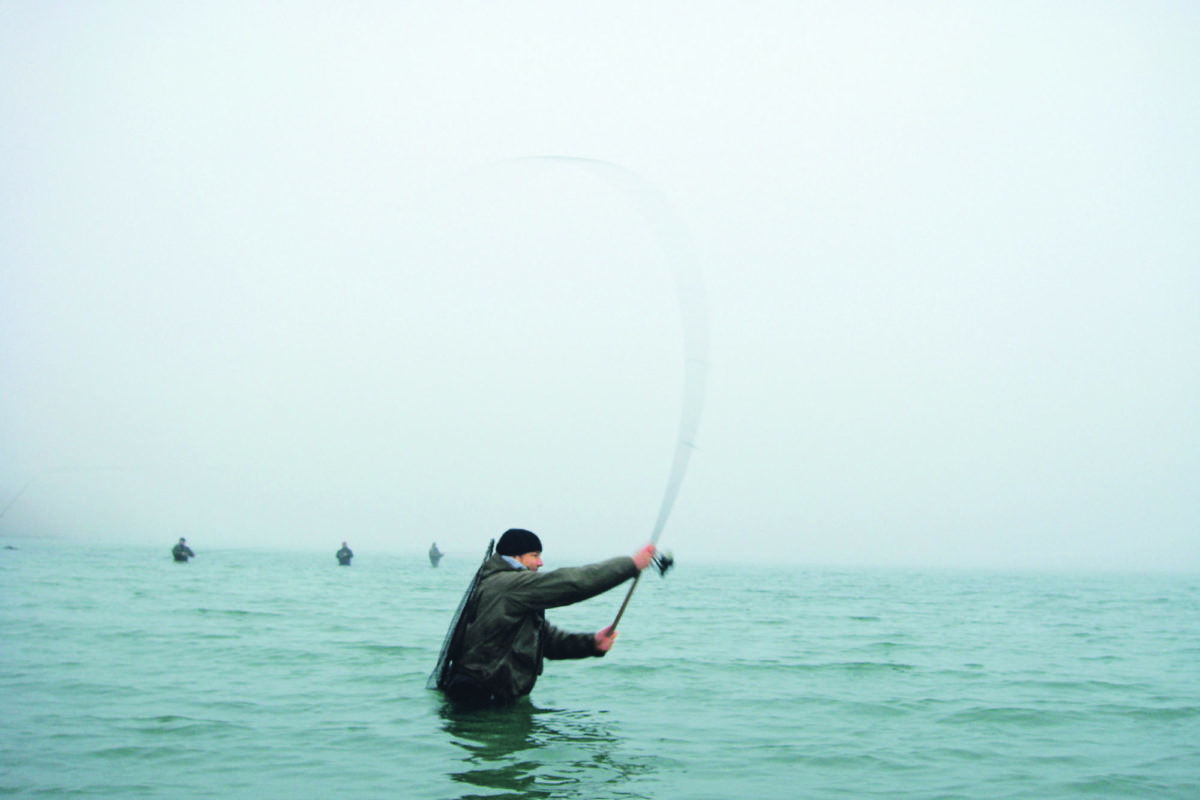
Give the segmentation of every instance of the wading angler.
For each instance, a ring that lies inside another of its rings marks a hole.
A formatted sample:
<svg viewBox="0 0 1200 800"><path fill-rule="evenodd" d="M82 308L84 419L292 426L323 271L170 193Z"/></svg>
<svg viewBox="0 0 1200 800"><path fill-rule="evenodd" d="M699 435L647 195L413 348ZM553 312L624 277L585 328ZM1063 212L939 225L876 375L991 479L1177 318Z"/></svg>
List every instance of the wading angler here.
<svg viewBox="0 0 1200 800"><path fill-rule="evenodd" d="M573 633L560 630L545 619L546 609L570 605L594 597L635 577L654 560L655 546L648 544L632 556L623 556L579 567L569 567L542 572L542 543L537 535L525 529L510 529L501 536L493 554L491 546L465 595L449 631L439 662L429 680L429 688L441 689L454 704L467 707L510 703L530 693L542 671L544 659L573 659L605 656L618 636L614 624L594 633Z"/></svg>

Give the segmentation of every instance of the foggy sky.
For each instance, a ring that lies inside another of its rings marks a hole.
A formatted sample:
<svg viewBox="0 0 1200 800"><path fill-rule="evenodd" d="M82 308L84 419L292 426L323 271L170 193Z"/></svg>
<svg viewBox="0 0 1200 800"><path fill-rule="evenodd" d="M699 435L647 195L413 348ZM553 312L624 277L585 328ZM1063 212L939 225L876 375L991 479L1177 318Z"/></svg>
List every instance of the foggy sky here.
<svg viewBox="0 0 1200 800"><path fill-rule="evenodd" d="M636 198L586 170L511 160L548 155L603 161L631 171L666 197L689 232L708 300L708 390L690 467L661 543L684 559L840 564L1082 568L1200 569L1200 8L1191 2L1065 3L106 3L9 2L0 6L0 497L0 538L38 535L158 544L186 535L196 548L288 546L418 553L433 540L453 556L479 558L488 538L516 525L541 533L549 565L631 551L648 538L668 477L680 413L684 358L672 248L659 240Z"/></svg>

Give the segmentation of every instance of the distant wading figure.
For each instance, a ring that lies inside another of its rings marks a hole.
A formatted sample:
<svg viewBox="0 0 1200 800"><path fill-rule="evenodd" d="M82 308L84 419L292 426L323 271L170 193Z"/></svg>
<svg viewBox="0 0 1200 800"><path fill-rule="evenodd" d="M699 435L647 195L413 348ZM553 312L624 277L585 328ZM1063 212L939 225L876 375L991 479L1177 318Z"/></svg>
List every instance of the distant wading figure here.
<svg viewBox="0 0 1200 800"><path fill-rule="evenodd" d="M428 552L428 556L433 567L437 567L444 554L438 548L436 542L433 542Z"/></svg>
<svg viewBox="0 0 1200 800"><path fill-rule="evenodd" d="M196 554L186 545L186 539L181 537L178 542L172 549L172 555L175 562L180 562L185 563Z"/></svg>
<svg viewBox="0 0 1200 800"><path fill-rule="evenodd" d="M450 701L462 708L508 704L530 693L543 667L543 659L564 659L605 656L618 636L611 626L595 633L569 633L556 628L545 619L545 609L573 604L600 594L632 578L651 563L656 547L648 544L632 557L623 556L584 566L540 572L542 545L536 534L524 529L510 529L502 535L494 552L479 568L449 635L438 664L429 680L429 688L442 689Z"/></svg>
<svg viewBox="0 0 1200 800"><path fill-rule="evenodd" d="M344 566L349 566L353 557L353 553L344 540L341 547L337 552L336 555L339 565Z"/></svg>

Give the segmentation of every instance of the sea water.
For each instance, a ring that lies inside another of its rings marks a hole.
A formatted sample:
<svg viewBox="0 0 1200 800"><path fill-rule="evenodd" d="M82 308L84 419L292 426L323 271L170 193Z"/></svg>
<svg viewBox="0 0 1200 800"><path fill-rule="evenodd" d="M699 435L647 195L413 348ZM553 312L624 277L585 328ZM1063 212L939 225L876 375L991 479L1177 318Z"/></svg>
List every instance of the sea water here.
<svg viewBox="0 0 1200 800"><path fill-rule="evenodd" d="M424 685L458 601L483 553L449 554L436 570L423 557L359 552L351 567L337 567L333 552L206 551L198 542L192 563L172 563L167 542L160 548L110 547L20 539L0 552L0 795L17 797L160 798L643 798L1194 798L1200 796L1200 575L1002 573L679 564L667 577L645 574L622 622L619 642L605 659L550 662L530 699L512 708L457 714ZM578 605L549 612L550 621L569 630L595 630L610 621L624 594L623 588Z"/></svg>

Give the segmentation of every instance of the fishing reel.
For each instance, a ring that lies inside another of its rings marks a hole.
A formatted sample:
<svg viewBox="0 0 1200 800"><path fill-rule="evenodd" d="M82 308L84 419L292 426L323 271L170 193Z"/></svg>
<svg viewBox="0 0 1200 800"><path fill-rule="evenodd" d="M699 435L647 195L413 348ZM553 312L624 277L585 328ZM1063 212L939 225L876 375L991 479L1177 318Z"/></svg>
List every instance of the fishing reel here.
<svg viewBox="0 0 1200 800"><path fill-rule="evenodd" d="M664 577L668 570L670 570L674 564L674 556L668 551L658 550L652 559L652 565L656 568L660 575Z"/></svg>

